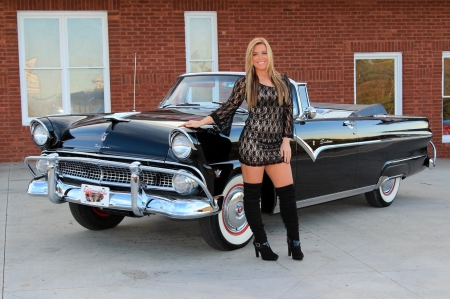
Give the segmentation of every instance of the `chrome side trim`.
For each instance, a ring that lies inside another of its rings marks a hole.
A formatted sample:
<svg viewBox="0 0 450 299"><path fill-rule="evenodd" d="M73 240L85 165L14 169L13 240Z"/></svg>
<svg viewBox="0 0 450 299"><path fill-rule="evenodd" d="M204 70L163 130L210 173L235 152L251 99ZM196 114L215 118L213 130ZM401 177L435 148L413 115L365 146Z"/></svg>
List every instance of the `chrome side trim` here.
<svg viewBox="0 0 450 299"><path fill-rule="evenodd" d="M394 118L411 119L424 119L425 121L426 117L424 116L413 116L405 115L407 116L402 115L398 115L380 114L376 114L372 116L374 117L372 118Z"/></svg>
<svg viewBox="0 0 450 299"><path fill-rule="evenodd" d="M203 166L206 168L217 167L217 166L226 165L233 165L233 170L238 169L241 167L241 162L240 164L239 160L229 160L231 161L224 162L220 162L208 164L209 165L204 164Z"/></svg>
<svg viewBox="0 0 450 299"><path fill-rule="evenodd" d="M392 160L385 162L385 163L382 168L383 169L390 164L395 164L403 162L420 158L425 157L427 156L425 155L417 155L419 156L415 156L407 158L402 159Z"/></svg>
<svg viewBox="0 0 450 299"><path fill-rule="evenodd" d="M294 139L305 151L309 156L313 162L314 162L322 151L330 149L347 147L358 146L365 144L377 143L381 142L381 140L377 140L361 142L348 143L331 145L327 145L318 147L315 151L301 138L296 135L294 135Z"/></svg>
<svg viewBox="0 0 450 299"><path fill-rule="evenodd" d="M340 192L326 195L307 199L296 202L297 209L327 202L332 201L343 198L357 195L366 193L376 189L377 187L375 184L370 186L364 187L356 189ZM280 213L278 198L277 196L277 203L273 213Z"/></svg>
<svg viewBox="0 0 450 299"><path fill-rule="evenodd" d="M360 141L362 142L347 143L330 145L320 146L314 151L303 139L298 136L294 134L294 139L305 151L309 156L313 162L314 162L322 151L330 149L348 147L367 145L369 144L389 142L396 141L412 139L416 139L429 138L429 136L423 136L405 137L393 138L380 140Z"/></svg>

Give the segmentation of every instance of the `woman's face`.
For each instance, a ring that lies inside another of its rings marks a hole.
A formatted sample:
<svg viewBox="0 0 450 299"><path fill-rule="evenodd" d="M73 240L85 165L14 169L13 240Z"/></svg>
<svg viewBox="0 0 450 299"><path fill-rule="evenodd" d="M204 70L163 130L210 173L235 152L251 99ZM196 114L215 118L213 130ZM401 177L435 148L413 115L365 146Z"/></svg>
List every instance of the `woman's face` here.
<svg viewBox="0 0 450 299"><path fill-rule="evenodd" d="M254 46L252 60L254 66L256 70L266 70L268 62L268 58L266 46L263 44L258 44Z"/></svg>

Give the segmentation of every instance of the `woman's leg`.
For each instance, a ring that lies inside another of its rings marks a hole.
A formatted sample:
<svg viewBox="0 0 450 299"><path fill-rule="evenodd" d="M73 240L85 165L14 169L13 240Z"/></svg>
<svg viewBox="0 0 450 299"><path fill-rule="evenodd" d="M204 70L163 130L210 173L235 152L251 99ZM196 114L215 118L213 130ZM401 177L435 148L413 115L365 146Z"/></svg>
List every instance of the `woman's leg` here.
<svg viewBox="0 0 450 299"><path fill-rule="evenodd" d="M299 229L297 208L296 204L295 195L295 189L293 184L278 188L276 188L276 193L279 198L280 209L280 213L282 217L287 233L287 238L290 240L300 240L299 235Z"/></svg>
<svg viewBox="0 0 450 299"><path fill-rule="evenodd" d="M300 241L298 219L297 209L295 197L295 191L290 164L283 163L267 166L266 167L266 171L274 184L276 189L276 193L279 199L280 212L287 231L288 255L297 260L302 260L304 256L301 250Z"/></svg>
<svg viewBox="0 0 450 299"><path fill-rule="evenodd" d="M241 169L244 182L255 184L258 183L262 183L264 171L265 166L256 167L250 166L243 164L241 164Z"/></svg>
<svg viewBox="0 0 450 299"><path fill-rule="evenodd" d="M267 237L264 228L261 215L260 202L261 194L262 182L264 171L264 167L253 167L242 164L241 168L244 182L244 209L247 220L254 235L255 243L263 243L267 242Z"/></svg>
<svg viewBox="0 0 450 299"><path fill-rule="evenodd" d="M265 165L265 170L275 187L276 188L282 187L293 184L293 181L291 165L288 163L281 163L277 164L274 164L266 166ZM244 180L245 182L245 177Z"/></svg>
<svg viewBox="0 0 450 299"><path fill-rule="evenodd" d="M299 240L299 230L297 209L295 197L295 189L293 184L292 171L289 163L281 163L279 164L270 165L265 168L268 175L271 179L276 189L276 193L279 199L280 212L287 231L287 237L291 240Z"/></svg>
<svg viewBox="0 0 450 299"><path fill-rule="evenodd" d="M260 200L261 196L262 181L264 172L264 167L253 167L245 165L242 165L242 171L244 182L244 208L246 217L250 227L254 235L254 244L256 256L258 258L260 253L263 260L277 260L279 256L272 251L268 242L261 216Z"/></svg>

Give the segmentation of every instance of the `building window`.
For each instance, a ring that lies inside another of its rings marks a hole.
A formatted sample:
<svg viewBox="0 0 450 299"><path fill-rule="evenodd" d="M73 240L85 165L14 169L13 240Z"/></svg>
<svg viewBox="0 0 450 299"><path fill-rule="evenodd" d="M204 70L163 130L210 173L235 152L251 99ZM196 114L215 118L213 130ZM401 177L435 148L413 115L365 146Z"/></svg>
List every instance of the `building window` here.
<svg viewBox="0 0 450 299"><path fill-rule="evenodd" d="M443 113L443 133L442 142L450 142L450 52L443 52L443 66L442 83Z"/></svg>
<svg viewBox="0 0 450 299"><path fill-rule="evenodd" d="M185 12L185 27L186 49L186 72L205 72L218 71L218 46L217 35L217 16L216 12Z"/></svg>
<svg viewBox="0 0 450 299"><path fill-rule="evenodd" d="M22 107L22 124L27 126L32 119L50 114L110 112L109 70L107 12L69 12L65 11L51 12L18 12L18 31L20 76Z"/></svg>
<svg viewBox="0 0 450 299"><path fill-rule="evenodd" d="M355 82L354 80L355 100L355 104L372 104L381 103L389 114L402 115L402 53L357 53L354 55L355 61L354 66Z"/></svg>

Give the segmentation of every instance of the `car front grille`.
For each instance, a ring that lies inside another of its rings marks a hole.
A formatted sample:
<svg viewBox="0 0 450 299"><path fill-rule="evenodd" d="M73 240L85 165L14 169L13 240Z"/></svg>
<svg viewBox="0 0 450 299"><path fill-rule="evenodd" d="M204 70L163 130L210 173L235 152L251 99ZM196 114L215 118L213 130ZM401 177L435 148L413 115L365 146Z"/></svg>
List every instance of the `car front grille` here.
<svg viewBox="0 0 450 299"><path fill-rule="evenodd" d="M129 168L104 165L78 161L59 161L57 169L58 175L62 178L67 178L78 181L103 185L121 186L125 187L130 186L131 173ZM172 179L173 175L159 172L145 171L145 170L140 173L140 179L142 183L148 187L165 188L172 188Z"/></svg>

